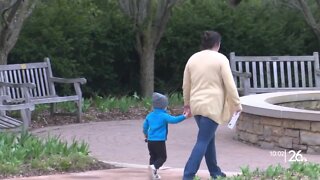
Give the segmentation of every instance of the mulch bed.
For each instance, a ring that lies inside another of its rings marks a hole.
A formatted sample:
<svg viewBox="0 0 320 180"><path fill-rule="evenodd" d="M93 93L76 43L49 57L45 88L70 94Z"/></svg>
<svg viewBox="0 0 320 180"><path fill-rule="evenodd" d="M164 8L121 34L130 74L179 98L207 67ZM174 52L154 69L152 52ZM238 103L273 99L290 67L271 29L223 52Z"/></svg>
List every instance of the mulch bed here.
<svg viewBox="0 0 320 180"><path fill-rule="evenodd" d="M137 120L144 119L147 114L148 114L148 110L144 108L131 108L126 112L121 112L120 110L116 109L111 110L106 112L101 112L94 108L90 108L87 112L83 113L82 119L83 123L92 122L107 121L130 120ZM76 118L73 116L50 116L49 110L45 110L41 113L33 112L32 118L31 129L35 129L44 127L53 126L72 124L76 123ZM182 113L183 112L183 108L178 106L176 107L172 107L167 110L173 115L177 115Z"/></svg>
<svg viewBox="0 0 320 180"><path fill-rule="evenodd" d="M12 175L0 174L0 179L15 178L26 177L39 176L48 175L61 174L72 173L89 171L96 170L100 170L111 169L120 168L113 165L99 161L97 161L97 162L91 165L91 166L84 169L71 169L68 171L59 171L55 170L45 171L41 171L32 169L29 167L25 167L25 169L21 171L18 175Z"/></svg>

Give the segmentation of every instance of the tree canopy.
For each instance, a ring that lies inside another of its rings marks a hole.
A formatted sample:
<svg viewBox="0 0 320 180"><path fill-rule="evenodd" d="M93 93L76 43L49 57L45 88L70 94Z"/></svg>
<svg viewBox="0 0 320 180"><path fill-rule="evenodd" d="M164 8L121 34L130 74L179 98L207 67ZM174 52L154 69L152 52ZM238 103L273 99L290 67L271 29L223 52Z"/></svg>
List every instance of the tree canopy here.
<svg viewBox="0 0 320 180"><path fill-rule="evenodd" d="M25 22L19 38L8 58L8 63L16 63L42 61L44 57L49 57L52 63L54 75L65 77L75 77L82 76L87 78L88 82L84 87L84 96L101 95L105 96L112 95L131 95L140 91L140 56L137 50L137 32L131 19L120 9L118 0L39 0L31 16ZM233 51L240 55L300 55L309 54L320 49L315 32L307 23L302 15L294 8L269 1L251 0L243 1L236 7L231 7L228 1L214 0L185 0L182 4L173 8L172 13L162 37L155 51L154 60L154 90L166 93L181 91L182 75L185 63L191 55L199 50L201 32L208 30L216 30L222 34L221 52L227 56ZM69 89L62 87L62 92L67 93Z"/></svg>

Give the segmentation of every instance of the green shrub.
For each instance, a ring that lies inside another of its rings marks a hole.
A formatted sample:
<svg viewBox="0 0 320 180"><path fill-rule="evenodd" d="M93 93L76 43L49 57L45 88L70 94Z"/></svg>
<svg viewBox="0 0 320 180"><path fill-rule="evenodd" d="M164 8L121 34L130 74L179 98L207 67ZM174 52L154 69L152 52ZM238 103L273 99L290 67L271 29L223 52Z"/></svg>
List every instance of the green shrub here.
<svg viewBox="0 0 320 180"><path fill-rule="evenodd" d="M265 170L261 170L257 169L251 172L249 166L243 167L241 167L241 174L236 176L228 177L222 178L224 177L219 177L216 179L221 180L250 180L254 179L255 180L262 179L269 180L273 179L282 180L318 180L320 177L320 164L318 163L304 162L293 162L288 169L284 168L279 165L274 166L270 166ZM193 179L195 180L199 180L201 179L197 176Z"/></svg>
<svg viewBox="0 0 320 180"><path fill-rule="evenodd" d="M89 151L88 144L74 140L70 145L60 140L59 137L51 137L49 136L45 139L41 139L29 133L16 134L5 132L0 132L0 174L3 176L12 175L23 172L26 172L30 170L47 171L66 171L74 169L79 170L83 169L89 166L96 161L89 156Z"/></svg>

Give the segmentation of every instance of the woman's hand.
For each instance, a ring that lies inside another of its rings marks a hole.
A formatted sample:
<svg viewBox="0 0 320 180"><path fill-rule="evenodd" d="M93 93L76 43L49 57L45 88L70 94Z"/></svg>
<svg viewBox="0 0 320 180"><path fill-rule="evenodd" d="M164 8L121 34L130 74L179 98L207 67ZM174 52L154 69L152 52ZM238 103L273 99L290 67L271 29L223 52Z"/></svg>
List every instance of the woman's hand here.
<svg viewBox="0 0 320 180"><path fill-rule="evenodd" d="M240 103L237 107L236 105L234 112L238 113L242 112L242 107Z"/></svg>
<svg viewBox="0 0 320 180"><path fill-rule="evenodd" d="M191 110L189 105L185 105L184 107L183 116L184 114L186 118L193 116L192 115Z"/></svg>

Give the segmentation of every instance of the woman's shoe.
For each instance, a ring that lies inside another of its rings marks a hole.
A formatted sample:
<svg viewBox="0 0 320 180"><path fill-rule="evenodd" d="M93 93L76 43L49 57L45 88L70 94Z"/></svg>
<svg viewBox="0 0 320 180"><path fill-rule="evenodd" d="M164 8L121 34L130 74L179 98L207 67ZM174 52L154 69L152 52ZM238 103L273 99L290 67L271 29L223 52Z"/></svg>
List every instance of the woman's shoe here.
<svg viewBox="0 0 320 180"><path fill-rule="evenodd" d="M220 173L222 174L216 175L215 175L211 178L215 180L216 179L218 178L216 177L226 177L226 174L222 172Z"/></svg>

